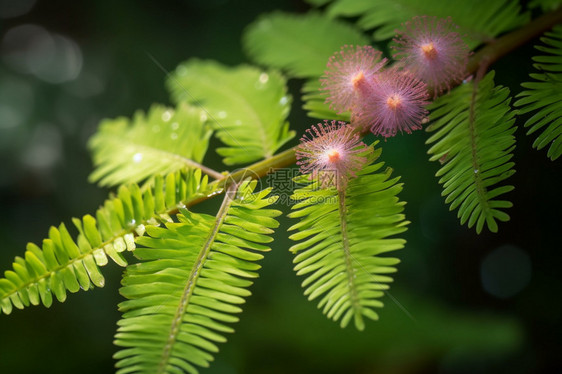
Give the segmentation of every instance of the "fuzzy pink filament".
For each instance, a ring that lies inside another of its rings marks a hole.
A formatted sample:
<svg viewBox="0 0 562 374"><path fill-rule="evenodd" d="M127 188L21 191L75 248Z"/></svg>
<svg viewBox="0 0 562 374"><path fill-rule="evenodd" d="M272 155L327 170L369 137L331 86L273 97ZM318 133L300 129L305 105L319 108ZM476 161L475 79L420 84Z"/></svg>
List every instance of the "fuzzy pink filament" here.
<svg viewBox="0 0 562 374"><path fill-rule="evenodd" d="M355 118L356 125L369 129L376 135L387 137L395 136L399 132L410 133L414 130L421 129L421 123L428 113L425 107L428 103L427 86L408 72L390 69L375 77L366 96L362 96L358 106L359 110Z"/></svg>
<svg viewBox="0 0 562 374"><path fill-rule="evenodd" d="M404 24L404 30L399 30L393 47L395 51L394 56L402 67L412 73L427 84L433 91L433 95L436 96L451 88L451 85L464 79L466 75L466 68L470 51L456 30L458 27L452 22L451 18L439 19L435 17L419 16Z"/></svg>
<svg viewBox="0 0 562 374"><path fill-rule="evenodd" d="M301 143L296 150L297 163L303 174L311 174L311 178L318 178L321 188L335 186L339 188L344 188L350 178L355 177L357 172L362 169L367 160L362 154L369 148L360 140L353 127L344 122L334 121L329 122L325 119L324 123L319 123L306 130L306 134L301 139Z"/></svg>
<svg viewBox="0 0 562 374"><path fill-rule="evenodd" d="M328 95L326 102L329 103L330 107L338 112L351 110L360 91L364 89L366 82L371 81L376 74L386 63L387 59L382 57L382 53L374 49L370 46L360 46L344 45L341 50L332 55L328 61L326 73L320 80L322 86L322 90L327 91Z"/></svg>

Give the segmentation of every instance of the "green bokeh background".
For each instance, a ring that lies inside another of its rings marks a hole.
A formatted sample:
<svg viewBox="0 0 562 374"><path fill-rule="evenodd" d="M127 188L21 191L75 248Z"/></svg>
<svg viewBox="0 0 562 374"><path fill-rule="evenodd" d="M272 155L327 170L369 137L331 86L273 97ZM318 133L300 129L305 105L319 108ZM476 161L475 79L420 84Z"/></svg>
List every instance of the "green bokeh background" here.
<svg viewBox="0 0 562 374"><path fill-rule="evenodd" d="M344 330L326 318L301 294L300 281L293 273L285 218L275 237L272 252L264 259L262 273L233 333L206 373L562 373L561 302L560 243L562 200L560 192L561 161L549 162L544 151L531 150L532 141L521 127L517 130L516 175L509 181L517 187L509 196L515 205L509 212L513 220L500 226L500 234L478 234L460 224L444 203L434 174L439 166L427 161L424 131L381 142L384 160L406 184L401 198L407 202L406 213L411 223L396 279L377 322L371 322L361 334L351 327ZM305 12L309 7L302 1L277 0L111 1L85 2L38 0L27 14L0 20L0 270L7 270L15 255L22 255L27 241L40 242L51 225L94 211L109 192L86 182L92 167L85 143L103 117L130 116L136 109L146 109L154 102L170 104L164 84L165 74L149 56L169 70L190 57L214 59L230 65L248 62L241 48L240 37L244 27L262 13L274 10ZM55 302L51 308L31 307L0 318L0 373L113 373L113 335L118 315L120 268L111 264L104 268L107 287L71 295L64 304ZM75 80L53 85L23 71L10 59L6 36L13 28L32 24L75 41L82 54L81 72ZM496 81L519 93L519 84L531 69L530 57L535 53L529 44L495 65ZM289 82L295 100L289 122L299 135L315 121L304 116L298 94L301 81ZM496 295L518 283L530 268L530 278L509 297L499 297L487 291L496 284ZM209 165L221 170L213 142L206 160ZM8 107L20 114L19 124L10 125ZM212 209L218 203L212 201L195 209Z"/></svg>

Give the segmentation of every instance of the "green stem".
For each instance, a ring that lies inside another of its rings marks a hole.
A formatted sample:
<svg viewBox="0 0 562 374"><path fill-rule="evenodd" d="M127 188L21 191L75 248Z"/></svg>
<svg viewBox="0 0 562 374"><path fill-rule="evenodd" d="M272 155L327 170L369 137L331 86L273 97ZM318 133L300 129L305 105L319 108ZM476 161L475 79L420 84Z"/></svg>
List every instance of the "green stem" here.
<svg viewBox="0 0 562 374"><path fill-rule="evenodd" d="M481 177L481 170L478 158L476 140L477 136L475 122L475 112L476 102L478 98L478 86L484 75L488 65L482 64L480 70L479 68L473 83L473 89L471 99L469 115L469 129L471 149L471 158L473 170L473 174L474 182L479 201L484 211L488 211L488 200L485 198L486 194L486 190Z"/></svg>
<svg viewBox="0 0 562 374"><path fill-rule="evenodd" d="M361 306L359 303L359 299L355 282L355 270L352 264L352 258L351 249L347 227L347 208L345 198L345 188L341 187L341 183L338 183L338 190L339 210L341 234L347 277L347 281L350 297L350 302L354 312L355 321L359 328L359 326L363 326L363 322L361 316ZM361 327L358 329L362 330Z"/></svg>
<svg viewBox="0 0 562 374"><path fill-rule="evenodd" d="M296 147L293 147L278 154L256 163L248 167L237 170L223 177L222 179L213 181L209 184L210 188L224 189L229 187L232 183L240 181L248 177L258 179L273 172L278 169L292 165L296 162L296 157L295 153ZM208 199L210 196L204 196L197 199L195 199L186 204L186 207L190 207ZM178 213L174 210L167 213L171 214Z"/></svg>

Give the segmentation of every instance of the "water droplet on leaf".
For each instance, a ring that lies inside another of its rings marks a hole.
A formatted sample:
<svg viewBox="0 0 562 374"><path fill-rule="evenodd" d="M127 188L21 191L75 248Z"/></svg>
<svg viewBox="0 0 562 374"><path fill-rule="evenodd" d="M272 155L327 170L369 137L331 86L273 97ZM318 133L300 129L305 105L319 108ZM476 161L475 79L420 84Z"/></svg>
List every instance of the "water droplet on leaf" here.
<svg viewBox="0 0 562 374"><path fill-rule="evenodd" d="M162 120L165 121L169 121L171 119L172 115L171 111L167 110L164 112L163 112L162 116Z"/></svg>

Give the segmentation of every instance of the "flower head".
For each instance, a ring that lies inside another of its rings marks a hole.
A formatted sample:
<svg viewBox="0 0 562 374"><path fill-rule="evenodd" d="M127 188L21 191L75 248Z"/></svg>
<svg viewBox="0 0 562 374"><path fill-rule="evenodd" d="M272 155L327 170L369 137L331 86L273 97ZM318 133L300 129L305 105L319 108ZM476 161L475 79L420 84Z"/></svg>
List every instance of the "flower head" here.
<svg viewBox="0 0 562 374"><path fill-rule="evenodd" d="M431 87L435 96L450 88L453 83L461 81L465 76L469 53L469 49L455 30L459 27L452 23L451 18L441 19L435 17L421 16L412 19L404 24L404 30L399 30L398 35L394 40L393 50L395 50L394 57L400 61L400 65L405 69L411 72Z"/></svg>
<svg viewBox="0 0 562 374"><path fill-rule="evenodd" d="M427 86L408 72L391 69L375 77L370 87L369 94L361 98L361 102L358 106L360 110L355 117L356 124L364 128L370 128L375 135L379 134L385 137L395 136L398 131L410 133L414 130L421 129L421 123L428 113L425 107L428 103Z"/></svg>
<svg viewBox="0 0 562 374"><path fill-rule="evenodd" d="M385 64L387 59L382 57L382 53L369 46L360 46L344 45L340 50L330 57L327 64L327 69L324 76L320 80L323 90L327 91L329 97L325 100L330 104L331 108L339 112L347 111L352 109L356 96Z"/></svg>
<svg viewBox="0 0 562 374"><path fill-rule="evenodd" d="M324 123L319 123L306 130L306 134L301 139L301 143L296 150L297 163L303 174L310 174L314 178L318 177L321 187L328 187L336 185L338 188L345 187L349 178L355 177L357 172L363 167L368 158L360 155L368 149L355 132L354 128L344 122L330 121L325 120Z"/></svg>

